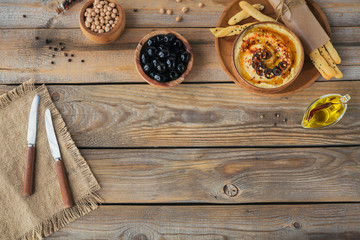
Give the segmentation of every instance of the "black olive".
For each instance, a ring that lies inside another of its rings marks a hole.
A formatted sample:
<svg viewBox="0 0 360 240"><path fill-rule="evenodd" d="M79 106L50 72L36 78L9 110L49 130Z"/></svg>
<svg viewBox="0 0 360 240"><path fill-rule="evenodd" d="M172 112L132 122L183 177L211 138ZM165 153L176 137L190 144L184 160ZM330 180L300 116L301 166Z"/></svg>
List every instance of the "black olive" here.
<svg viewBox="0 0 360 240"><path fill-rule="evenodd" d="M184 51L180 56L181 61L187 63L188 62L190 58L190 54L188 52Z"/></svg>
<svg viewBox="0 0 360 240"><path fill-rule="evenodd" d="M272 70L275 76L280 76L282 74L282 70L278 67L274 67Z"/></svg>
<svg viewBox="0 0 360 240"><path fill-rule="evenodd" d="M169 51L165 50L161 51L159 51L158 56L160 59L163 59L169 56Z"/></svg>
<svg viewBox="0 0 360 240"><path fill-rule="evenodd" d="M164 82L164 75L158 73L154 75L153 79L159 82Z"/></svg>
<svg viewBox="0 0 360 240"><path fill-rule="evenodd" d="M282 70L284 71L286 69L287 65L287 63L282 61L280 63L279 61L278 67Z"/></svg>
<svg viewBox="0 0 360 240"><path fill-rule="evenodd" d="M178 39L176 40L175 41L173 45L175 48L181 48L183 46L182 42Z"/></svg>
<svg viewBox="0 0 360 240"><path fill-rule="evenodd" d="M252 66L254 69L258 69L256 68L260 67L260 61L256 59L257 60L253 60L252 62Z"/></svg>
<svg viewBox="0 0 360 240"><path fill-rule="evenodd" d="M153 59L152 62L153 67L156 68L159 62L157 59Z"/></svg>
<svg viewBox="0 0 360 240"><path fill-rule="evenodd" d="M261 53L261 57L264 59L269 59L271 56L271 52L270 51L266 49L267 50L265 50Z"/></svg>
<svg viewBox="0 0 360 240"><path fill-rule="evenodd" d="M160 45L158 48L159 50L164 51L164 50L168 51L168 47L167 47L164 45Z"/></svg>
<svg viewBox="0 0 360 240"><path fill-rule="evenodd" d="M166 69L165 65L163 63L159 62L156 67L156 68L158 72L163 73Z"/></svg>
<svg viewBox="0 0 360 240"><path fill-rule="evenodd" d="M149 72L151 68L151 65L149 64L145 64L143 67L144 72Z"/></svg>
<svg viewBox="0 0 360 240"><path fill-rule="evenodd" d="M255 53L257 54L254 54L252 60L256 59L260 60L261 59L261 55L259 53Z"/></svg>
<svg viewBox="0 0 360 240"><path fill-rule="evenodd" d="M153 80L154 78L155 72L151 72L147 74L149 75L148 76L152 78Z"/></svg>
<svg viewBox="0 0 360 240"><path fill-rule="evenodd" d="M164 39L164 35L160 34L161 35L154 36L156 37L156 41L159 43L162 43Z"/></svg>
<svg viewBox="0 0 360 240"><path fill-rule="evenodd" d="M150 47L147 49L146 50L147 55L151 57L155 56L156 52L157 51L155 47Z"/></svg>
<svg viewBox="0 0 360 240"><path fill-rule="evenodd" d="M172 34L170 33L166 35L165 35L163 39L165 43L169 43L173 41L175 38L176 37Z"/></svg>
<svg viewBox="0 0 360 240"><path fill-rule="evenodd" d="M171 69L175 68L176 62L174 58L173 57L169 57L166 61L166 64L169 69Z"/></svg>
<svg viewBox="0 0 360 240"><path fill-rule="evenodd" d="M266 69L264 72L265 77L268 79L270 79L274 77L274 75L271 69Z"/></svg>
<svg viewBox="0 0 360 240"><path fill-rule="evenodd" d="M152 37L153 38L148 39L146 43L148 47L155 46L156 44L156 38Z"/></svg>
<svg viewBox="0 0 360 240"><path fill-rule="evenodd" d="M259 67L255 69L256 72L258 76L263 76L264 71L262 67L261 69L260 65Z"/></svg>
<svg viewBox="0 0 360 240"><path fill-rule="evenodd" d="M169 74L171 80L174 80L179 78L179 74L175 71L171 71Z"/></svg>
<svg viewBox="0 0 360 240"><path fill-rule="evenodd" d="M143 54L141 56L141 63L144 64L145 64L149 62L148 60L149 60L147 55Z"/></svg>
<svg viewBox="0 0 360 240"><path fill-rule="evenodd" d="M181 63L177 65L177 71L182 74L183 73L185 72L186 68L184 64L182 63Z"/></svg>

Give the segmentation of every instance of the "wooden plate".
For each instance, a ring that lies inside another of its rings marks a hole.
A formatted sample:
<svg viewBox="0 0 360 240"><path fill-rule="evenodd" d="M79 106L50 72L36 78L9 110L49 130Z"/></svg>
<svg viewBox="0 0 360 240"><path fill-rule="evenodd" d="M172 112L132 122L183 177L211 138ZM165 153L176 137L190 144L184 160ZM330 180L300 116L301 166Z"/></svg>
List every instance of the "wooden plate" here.
<svg viewBox="0 0 360 240"><path fill-rule="evenodd" d="M218 58L224 70L236 84L250 92L253 92L261 95L277 97L289 95L302 90L310 86L320 75L320 74L311 62L310 58L306 54L303 67L299 75L294 81L293 83L286 88L274 93L264 93L247 87L247 86L241 79L237 79L237 75L232 66L232 54L233 44L237 36L230 36L232 37L215 38L215 45ZM312 0L306 0L308 6L321 25L330 37L331 39L331 28L325 15L319 5ZM240 0L234 0L224 11L218 22L217 27L225 27L229 26L227 22L234 15L241 10L239 3ZM275 19L276 19L276 15L272 6L267 0L246 0L251 4L259 3L265 6L263 13ZM242 21L241 24L249 23L257 21L251 17Z"/></svg>

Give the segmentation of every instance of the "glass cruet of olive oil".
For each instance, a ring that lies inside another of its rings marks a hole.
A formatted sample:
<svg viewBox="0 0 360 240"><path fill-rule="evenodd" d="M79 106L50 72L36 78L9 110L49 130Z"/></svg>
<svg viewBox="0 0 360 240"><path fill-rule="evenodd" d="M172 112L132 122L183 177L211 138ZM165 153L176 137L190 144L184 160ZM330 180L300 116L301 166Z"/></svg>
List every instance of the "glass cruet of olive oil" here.
<svg viewBox="0 0 360 240"><path fill-rule="evenodd" d="M351 98L349 94L344 95L336 94L329 94L320 97L311 104L307 109L304 115L302 122L302 127L307 128L321 128L330 126L336 124L342 118L346 111L347 107L347 103Z"/></svg>

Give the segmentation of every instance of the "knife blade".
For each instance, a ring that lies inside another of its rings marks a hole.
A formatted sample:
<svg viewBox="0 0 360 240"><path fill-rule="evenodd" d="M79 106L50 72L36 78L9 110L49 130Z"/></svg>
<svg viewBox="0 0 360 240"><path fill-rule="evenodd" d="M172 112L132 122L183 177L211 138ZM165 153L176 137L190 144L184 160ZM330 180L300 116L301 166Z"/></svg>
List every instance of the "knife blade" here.
<svg viewBox="0 0 360 240"><path fill-rule="evenodd" d="M29 196L32 194L33 190L34 166L35 158L36 134L37 130L37 120L39 103L40 97L39 95L35 95L32 102L29 115L28 126L27 139L28 145L27 158L25 172L24 181L23 192L23 196Z"/></svg>
<svg viewBox="0 0 360 240"><path fill-rule="evenodd" d="M55 162L56 170L58 178L61 194L63 203L65 208L69 208L73 206L73 202L70 189L65 171L65 169L61 156L61 154L56 135L53 125L53 123L50 110L46 108L45 115L45 126L48 140L51 153L53 158Z"/></svg>

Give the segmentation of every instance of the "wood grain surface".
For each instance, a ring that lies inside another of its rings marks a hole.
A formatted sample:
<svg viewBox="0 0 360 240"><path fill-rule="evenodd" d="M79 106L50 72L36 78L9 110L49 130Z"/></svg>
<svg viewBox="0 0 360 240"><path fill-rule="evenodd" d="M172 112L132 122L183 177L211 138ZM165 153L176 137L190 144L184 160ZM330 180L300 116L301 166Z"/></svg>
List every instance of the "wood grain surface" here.
<svg viewBox="0 0 360 240"><path fill-rule="evenodd" d="M227 0L206 0L184 1L180 4L175 1L153 1L134 0L130 1L124 0L117 0L125 10L126 20L126 27L202 27L209 27L216 26L217 21L222 12L229 3ZM78 28L78 13L83 3L76 4L64 15L58 16L49 3L54 1L45 1L29 0L25 1L17 0L3 0L0 4L2 11L0 11L0 28ZM322 8L327 16L331 26L360 26L360 2L357 0L344 0L340 2L337 0L316 0ZM161 7L167 9L171 9L175 12L170 16L166 14L162 15L158 13ZM183 21L179 23L175 21L176 15L183 15ZM190 8L189 12L182 14L181 9L185 6ZM202 8L198 7L199 1L206 5ZM25 13L26 18L22 18Z"/></svg>
<svg viewBox="0 0 360 240"><path fill-rule="evenodd" d="M99 193L106 203L219 203L310 202L329 202L360 201L360 195L360 147L339 148L284 148L252 149L246 148L206 149L127 149L81 150L102 187ZM235 196L226 190L233 189L238 192Z"/></svg>
<svg viewBox="0 0 360 240"><path fill-rule="evenodd" d="M357 81L340 81L338 82L318 82L308 89L288 97L280 98L266 98L253 95L232 84L182 84L174 88L166 89L161 89L148 85L96 85L50 86L49 90L71 133L78 147L122 147L175 147L186 146L190 147L203 146L247 146L256 147L265 146L356 145L360 144L360 101L359 97L360 87ZM349 103L349 107L343 119L333 127L325 129L303 129L300 124L305 110L309 104L317 98L328 93L348 93L352 98ZM12 86L0 87L0 93L10 90Z"/></svg>
<svg viewBox="0 0 360 240"><path fill-rule="evenodd" d="M102 206L97 210L71 224L66 228L54 233L49 239L87 239L152 240L156 239L163 240L168 239L173 240L177 239L192 240L235 240L242 239L246 240L255 239L295 239L299 240L312 239L320 240L339 239L360 239L359 227L360 221L360 204L318 204L316 205L285 205L263 206L256 205L232 206L114 206Z"/></svg>
<svg viewBox="0 0 360 240"><path fill-rule="evenodd" d="M17 84L34 77L38 83L127 83L137 82L146 83L136 71L134 59L136 46L143 36L156 28L146 28L144 29L126 29L121 37L115 42L109 45L104 45L93 43L84 36L79 29L23 29L19 30L13 29L0 29L0 53L0 83L7 84ZM231 82L231 80L222 69L215 53L214 38L208 29L187 28L183 29L172 29L184 35L191 44L194 55L194 67L184 83L191 82ZM334 27L333 32L334 43L342 59L342 64L338 66L344 73L343 80L358 80L360 75L360 46L356 43L360 42L360 28L349 27L345 28ZM63 52L59 52L59 42L66 44ZM51 39L53 43L46 45L45 39ZM49 50L49 46L58 48L58 51ZM68 53L68 57L64 57L64 53ZM75 54L72 59L69 54ZM67 62L70 57L72 62ZM39 36L39 40L34 39ZM85 69L87 74L83 74Z"/></svg>

